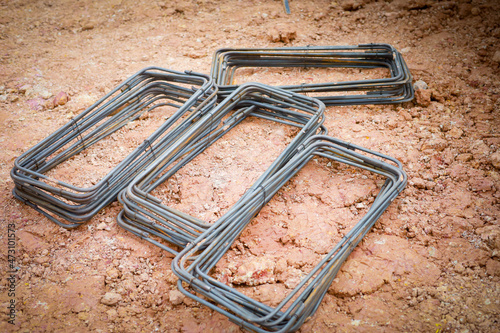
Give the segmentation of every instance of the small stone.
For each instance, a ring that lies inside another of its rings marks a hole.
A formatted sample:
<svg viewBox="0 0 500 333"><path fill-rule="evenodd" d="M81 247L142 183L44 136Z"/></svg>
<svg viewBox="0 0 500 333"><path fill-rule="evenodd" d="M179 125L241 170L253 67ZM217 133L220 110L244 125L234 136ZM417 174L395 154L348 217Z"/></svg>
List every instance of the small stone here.
<svg viewBox="0 0 500 333"><path fill-rule="evenodd" d="M95 228L98 230L109 230L109 228L107 224L103 222L102 222Z"/></svg>
<svg viewBox="0 0 500 333"><path fill-rule="evenodd" d="M82 31L85 31L94 29L95 25L93 22L84 22L86 23L82 24Z"/></svg>
<svg viewBox="0 0 500 333"><path fill-rule="evenodd" d="M170 302L174 305L178 305L182 303L185 297L180 291L176 290L173 290L169 292L169 298Z"/></svg>
<svg viewBox="0 0 500 333"><path fill-rule="evenodd" d="M426 82L422 80L419 80L414 83L414 89L417 90L427 90L428 88L428 86Z"/></svg>
<svg viewBox="0 0 500 333"><path fill-rule="evenodd" d="M122 296L119 294L112 292L108 292L102 297L101 302L101 303L106 305L111 306L115 305L122 300Z"/></svg>
<svg viewBox="0 0 500 333"><path fill-rule="evenodd" d="M88 311L88 307L86 306L84 302L80 302L80 303L75 304L71 309L73 312L78 313L86 311Z"/></svg>
<svg viewBox="0 0 500 333"><path fill-rule="evenodd" d="M492 59L492 61L498 64L500 64L500 51L496 51L493 56Z"/></svg>
<svg viewBox="0 0 500 333"><path fill-rule="evenodd" d="M497 151L489 156L489 157L490 162L495 168L500 169L500 151Z"/></svg>
<svg viewBox="0 0 500 333"><path fill-rule="evenodd" d="M26 84L22 86L21 86L18 91L22 94L26 94L28 91L32 89L31 85Z"/></svg>
<svg viewBox="0 0 500 333"><path fill-rule="evenodd" d="M479 15L481 11L480 8L476 7L473 7L471 10L471 14L475 16Z"/></svg>
<svg viewBox="0 0 500 333"><path fill-rule="evenodd" d="M321 12L318 13L314 15L314 19L315 21L319 21L325 18L326 17L325 13Z"/></svg>
<svg viewBox="0 0 500 333"><path fill-rule="evenodd" d="M287 263L286 259L282 258L281 258L277 261L276 265L275 270L277 273L284 273L286 270L288 266L287 267Z"/></svg>
<svg viewBox="0 0 500 333"><path fill-rule="evenodd" d="M280 40L280 35L278 30L276 29L270 29L268 32L268 39L272 42L279 42Z"/></svg>
<svg viewBox="0 0 500 333"><path fill-rule="evenodd" d="M46 89L42 89L41 91L40 89L39 96L42 98L46 100L52 97L53 96L52 93L51 93L47 90Z"/></svg>
<svg viewBox="0 0 500 333"><path fill-rule="evenodd" d="M401 54L406 54L410 52L411 51L411 47L406 47L402 49L401 50Z"/></svg>
<svg viewBox="0 0 500 333"><path fill-rule="evenodd" d="M68 101L69 100L68 96L65 92L61 91L55 96L53 101L55 106L60 106L65 105Z"/></svg>
<svg viewBox="0 0 500 333"><path fill-rule="evenodd" d="M274 274L275 262L269 259L265 258L256 258L245 262L238 267L233 279L232 283L236 284L257 285L274 282Z"/></svg>

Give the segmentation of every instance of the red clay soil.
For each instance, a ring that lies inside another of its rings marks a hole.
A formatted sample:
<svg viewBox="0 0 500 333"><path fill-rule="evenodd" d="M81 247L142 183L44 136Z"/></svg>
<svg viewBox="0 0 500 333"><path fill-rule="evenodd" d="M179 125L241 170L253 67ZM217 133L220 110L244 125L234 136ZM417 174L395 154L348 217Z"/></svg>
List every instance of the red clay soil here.
<svg viewBox="0 0 500 333"><path fill-rule="evenodd" d="M209 73L212 53L221 47L266 47L320 45L350 45L375 42L391 44L403 53L415 81L422 80L414 102L403 105L327 107L325 124L331 135L399 158L409 176L409 183L342 267L316 314L301 327L302 332L500 332L500 124L500 4L495 1L464 1L404 0L290 1L292 15L286 15L281 0L161 1L126 0L40 1L0 1L0 245L1 251L0 332L237 332L241 329L217 313L179 294L170 265L173 256L119 228L114 220L121 207L114 202L82 227L68 232L13 198L9 173L15 158L69 120L133 73L150 65ZM278 193L248 227L215 269L213 275L262 302L272 305L281 300L362 215L373 200L379 181L378 177L319 159L311 162ZM290 128L250 117L154 192L164 202L211 222L221 216L269 165L295 133ZM165 118L159 114L136 121L117 133L112 145L100 144L52 172L77 184L93 184ZM380 74L360 71L288 70L243 70L237 79L276 84L343 80ZM15 297L9 296L8 225L15 226L16 244ZM7 323L11 299L15 299L15 325Z"/></svg>

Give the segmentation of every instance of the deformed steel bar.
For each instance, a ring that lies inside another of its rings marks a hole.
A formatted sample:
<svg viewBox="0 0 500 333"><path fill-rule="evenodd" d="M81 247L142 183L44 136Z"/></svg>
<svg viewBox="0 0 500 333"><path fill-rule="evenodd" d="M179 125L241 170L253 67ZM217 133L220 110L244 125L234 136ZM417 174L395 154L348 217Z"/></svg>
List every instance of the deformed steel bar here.
<svg viewBox="0 0 500 333"><path fill-rule="evenodd" d="M143 169L154 161L180 135L216 104L217 88L209 76L188 71L181 72L155 67L148 67L130 77L76 117L18 157L10 174L15 184L13 195L64 228L74 228L89 220L104 207L116 199L119 192ZM111 135L130 122L138 119L142 114L150 112L161 106L169 106L174 108L173 114L105 176L90 187L76 186L53 178L47 175L49 171L66 162L71 158Z"/></svg>
<svg viewBox="0 0 500 333"><path fill-rule="evenodd" d="M290 332L298 330L306 319L314 314L342 264L390 204L405 187L407 178L400 163L393 158L337 139L325 136L313 136L302 145L300 150L278 171L261 183L260 187L250 189L241 202L234 208L237 214L226 214L177 255L172 263L172 269L180 279L177 286L182 293L223 314L240 326L256 332ZM210 276L210 272L231 246L252 219L277 191L307 164L314 156L320 156L383 176L386 180L368 211L342 239L302 280L276 307L271 307L250 298ZM189 289L184 286L183 282L189 285Z"/></svg>

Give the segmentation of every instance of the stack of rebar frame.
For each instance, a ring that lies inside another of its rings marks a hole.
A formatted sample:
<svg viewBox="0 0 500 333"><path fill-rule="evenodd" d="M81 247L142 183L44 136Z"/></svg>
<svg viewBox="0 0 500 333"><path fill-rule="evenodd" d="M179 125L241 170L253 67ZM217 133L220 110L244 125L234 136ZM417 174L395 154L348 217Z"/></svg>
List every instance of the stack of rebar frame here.
<svg viewBox="0 0 500 333"><path fill-rule="evenodd" d="M289 67L310 68L348 68L371 69L378 68L388 70L389 77L341 82L320 82L285 85L279 86L279 88L299 93L306 93L319 99L327 105L384 104L400 103L410 101L413 97L412 79L406 63L400 53L394 48L387 44L365 44L354 46L318 46L260 49L220 49L216 51L212 60L211 75L219 87L219 95L224 98L238 86L233 84L238 69L247 68L267 68L272 67L285 68Z"/></svg>
<svg viewBox="0 0 500 333"><path fill-rule="evenodd" d="M240 326L258 332L267 332L272 331L287 332L297 330L307 318L314 314L341 266L341 265L393 200L405 187L407 178L400 163L392 158L328 136L313 136L304 144L288 163L270 177L261 183L259 187L250 189L238 204L183 250L172 262L172 269L179 278L178 289L186 295L223 314ZM359 221L342 239L302 280L277 306L273 308L250 298L242 293L212 277L210 273L217 263L221 259L251 220L278 190L315 156L319 156L375 173L386 178L384 183L367 213ZM182 282L186 283L190 289L185 288Z"/></svg>
<svg viewBox="0 0 500 333"><path fill-rule="evenodd" d="M191 72L180 72L154 67L145 68L126 80L86 110L16 159L11 175L15 185L13 195L64 228L74 228L89 220L103 208L118 198L123 207L117 218L119 226L175 255L171 268L179 278L178 287L185 295L221 313L243 328L258 332L290 332L299 329L306 319L314 314L342 264L390 204L404 188L407 180L401 164L394 158L327 136L327 130L323 125L326 105L390 104L413 100L412 77L400 53L388 44L366 44L355 46L314 46L264 49L220 49L214 53L210 76ZM275 308L255 300L213 277L213 270L252 220L280 189L315 157L324 158L352 168L370 172L385 179L368 211ZM227 212L212 224L171 207L152 193L191 161L250 116L299 129L291 141L267 169ZM171 112L163 123L105 176L90 187L77 186L53 178L50 172L142 116L161 107L170 108ZM233 84L239 68L271 68L334 68L381 69L388 73L384 77L353 81L294 84L275 87L259 83Z"/></svg>
<svg viewBox="0 0 500 333"><path fill-rule="evenodd" d="M212 109L216 101L217 88L207 75L188 72L184 73L153 67L142 70L125 81L104 97L16 159L14 167L11 171L11 176L15 183L14 196L43 214L62 227L73 228L89 220L104 207L115 200L119 192L127 186L132 179L166 149L170 146L172 141L183 133L205 113ZM83 188L46 176L49 171L66 162L76 155L86 151L90 147L114 133L143 114L163 106L175 107L175 112L131 153L93 186Z"/></svg>
<svg viewBox="0 0 500 333"><path fill-rule="evenodd" d="M324 104L312 98L257 83L248 83L240 86L231 94L199 121L168 150L158 158L157 162L152 164L130 183L126 191L122 192L119 198L125 209L118 215L118 223L124 228L172 253L177 254L176 250L153 239L149 235L154 235L178 246L183 247L195 240L202 232L209 228L210 224L167 206L149 193L171 176L189 160L193 158L249 116L258 117L301 128L300 132L268 169L251 188L258 188L262 182L280 169L293 155L303 141L315 134L326 133L326 129L320 127L324 119ZM196 140L196 144L189 145L191 138L207 131L207 127L214 130L203 138ZM180 150L186 152L182 159L173 165L169 162L175 162L173 155ZM219 123L223 117L231 113L230 117L225 119L218 128L213 128L213 123Z"/></svg>

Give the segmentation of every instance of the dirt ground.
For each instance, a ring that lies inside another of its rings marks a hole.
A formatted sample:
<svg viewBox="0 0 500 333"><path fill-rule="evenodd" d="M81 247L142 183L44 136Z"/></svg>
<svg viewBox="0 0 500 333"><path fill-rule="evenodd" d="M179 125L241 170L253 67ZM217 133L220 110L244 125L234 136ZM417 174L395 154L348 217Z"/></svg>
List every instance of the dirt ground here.
<svg viewBox="0 0 500 333"><path fill-rule="evenodd" d="M13 183L9 175L15 158L87 107L127 77L148 65L209 73L212 53L218 48L389 43L402 52L415 81L423 80L429 88L418 91L416 101L405 105L379 106L327 107L325 124L331 135L399 158L409 176L408 185L345 263L315 315L303 325L300 332L500 332L500 115L500 5L497 1L371 0L290 0L292 15L286 15L281 0L168 1L88 0L0 1L0 237L2 282L0 288L1 332L239 332L239 328L220 315L178 294L170 267L172 256L116 226L115 218L121 206L114 202L85 225L71 232L63 229L12 197ZM372 201L378 178L320 160L310 163L273 198L218 265L214 275L260 301L273 305L282 298L359 218ZM250 117L155 192L164 202L211 222L223 214L268 166L290 139L290 128ZM131 149L164 118L151 116L118 132L119 146L98 145L57 172L80 185L100 178L118 159L113 149ZM244 71L239 79L275 83L333 81L366 74L355 71L297 70ZM9 297L8 224L16 225L15 297ZM15 299L15 325L7 323L11 299ZM69 102L53 103L62 91L69 96ZM258 279L247 278L257 269L268 273Z"/></svg>

